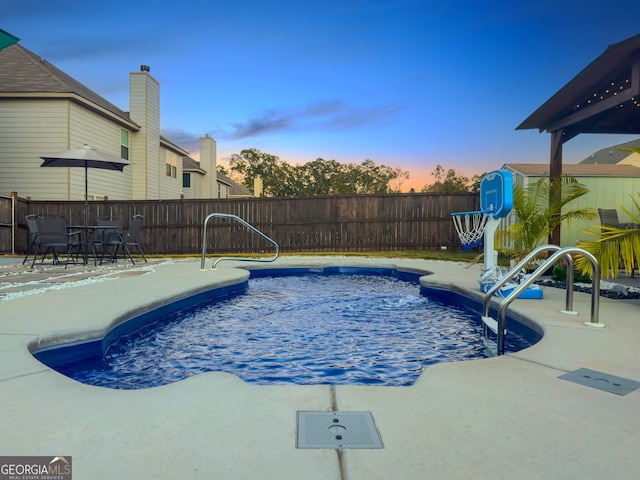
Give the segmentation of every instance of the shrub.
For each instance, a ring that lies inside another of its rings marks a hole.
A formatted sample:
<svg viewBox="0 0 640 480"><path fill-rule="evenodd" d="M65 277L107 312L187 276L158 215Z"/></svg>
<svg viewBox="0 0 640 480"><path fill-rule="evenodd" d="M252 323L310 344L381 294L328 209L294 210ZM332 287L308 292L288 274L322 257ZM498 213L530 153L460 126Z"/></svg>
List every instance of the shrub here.
<svg viewBox="0 0 640 480"><path fill-rule="evenodd" d="M567 265L563 263L560 263L555 265L553 269L552 280L562 282L566 282L567 272ZM584 274L578 270L574 268L574 283L592 283L591 276Z"/></svg>

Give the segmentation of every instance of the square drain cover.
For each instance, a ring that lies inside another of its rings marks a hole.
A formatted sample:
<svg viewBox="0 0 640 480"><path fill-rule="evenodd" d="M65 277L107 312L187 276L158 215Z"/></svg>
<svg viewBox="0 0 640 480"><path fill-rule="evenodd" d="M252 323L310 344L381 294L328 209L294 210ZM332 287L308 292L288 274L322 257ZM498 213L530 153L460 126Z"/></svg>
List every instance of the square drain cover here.
<svg viewBox="0 0 640 480"><path fill-rule="evenodd" d="M560 378L580 384L624 396L640 387L640 382L588 369L583 368L572 372L570 372L559 377Z"/></svg>
<svg viewBox="0 0 640 480"><path fill-rule="evenodd" d="M369 449L384 448L370 412L326 412L298 411L297 416L297 448L338 448L342 449L351 448Z"/></svg>

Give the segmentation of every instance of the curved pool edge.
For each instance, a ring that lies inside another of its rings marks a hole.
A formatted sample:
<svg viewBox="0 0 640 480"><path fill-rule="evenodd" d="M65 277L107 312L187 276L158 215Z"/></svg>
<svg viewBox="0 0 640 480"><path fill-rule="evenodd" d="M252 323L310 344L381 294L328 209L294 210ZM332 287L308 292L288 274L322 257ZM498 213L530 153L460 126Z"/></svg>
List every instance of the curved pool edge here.
<svg viewBox="0 0 640 480"><path fill-rule="evenodd" d="M420 285L452 291L477 301L482 301L483 295L477 287L476 273L480 270L464 264L447 262L350 257L284 257L266 266L260 263L229 262L223 267L216 270L200 271L189 262L159 266L153 273L155 277L153 282L146 281L147 276L120 279L122 287L117 289L119 299L115 302L102 292L104 284L87 285L61 292L48 292L35 296L39 300L74 298L64 316L53 321L39 322L41 329L30 329L31 325L22 318L19 323L24 329L13 330L11 334L28 336L27 347L29 352L41 351L63 345L92 342L100 342L122 323L153 308L160 308L172 302L187 299L202 292L225 286L237 285L247 280L252 270L267 270L275 268L314 268L337 267L390 268L421 274ZM547 289L547 300L529 300L515 301L508 311L509 315L543 335L542 341L522 351L508 355L527 356L527 352L536 352L549 341L548 328L554 322L544 321L543 317L552 318L549 314L540 315L537 308L552 303L560 307L562 303L549 298L565 292L555 289ZM42 301L33 302L33 297L27 297L4 304L13 306L23 302L38 313L34 317L41 319L47 317L54 307L48 308ZM555 315L560 324L582 329L581 317ZM91 298L90 307L86 311L82 311L80 299ZM166 289L168 294L160 293Z"/></svg>
<svg viewBox="0 0 640 480"><path fill-rule="evenodd" d="M180 308L183 304L198 300L199 296L208 294L213 290L220 290L219 295L223 296L234 292L243 285L245 289L249 276L249 272L239 269L233 269L212 278L201 277L195 281L185 282L181 276L174 277L175 283L168 287L164 295L160 292L138 291L139 285L131 286L126 293L128 301L122 301L125 293L121 291L121 296L115 301L107 298L105 303L100 292L87 292L87 296L96 293L98 297L92 305L92 309L85 312L68 311L68 314L83 314L100 323L97 327L66 328L65 330L37 336L28 346L30 352L40 351L64 345L92 342L108 342L110 338L122 325L135 319L136 323L144 324L146 318L155 312L170 312ZM131 299L128 292L138 292L139 295L134 294Z"/></svg>
<svg viewBox="0 0 640 480"><path fill-rule="evenodd" d="M202 292L153 308L118 321L116 326L110 328L104 337L90 341L70 343L31 350L33 355L44 364L81 382L96 385L109 386L94 379L94 373L90 374L90 379L83 379L81 372L89 365L99 363L112 345L129 336L154 324L160 319L178 312L191 311L201 305L208 305L219 300L247 292L250 283L246 281L241 283L213 287ZM251 280L266 277L281 279L293 277L296 284L304 283L303 277L320 275L326 278L355 275L360 276L392 279L412 286L412 292L428 297L445 305L463 307L468 312L473 312L471 322L480 327L480 313L481 303L454 291L431 288L421 284L421 279L432 273L423 269L389 266L372 266L334 265L330 263L322 266L279 266L268 268L249 269ZM361 369L365 366L357 359L349 360L359 367L341 364L347 369L354 368L358 373L348 379L339 377L325 377L311 365L301 369L289 369L286 364L281 364L282 371L299 373L306 381L294 380L287 382L280 375L276 375L279 381L240 375L247 383L270 384L292 383L297 385L318 384L347 385L409 386L415 383L423 367L416 371L416 364L412 362L397 364L399 354L397 350L392 357L386 356L373 363L376 373L365 374ZM530 329L508 317L507 326L509 333L505 341L506 351L510 353L532 345L541 339L537 329ZM204 372L188 368L182 375L176 372L163 380L156 377L152 382L121 385L112 378L109 384L115 389L132 389L149 388L175 382L190 376ZM476 329L476 334L467 340L475 343L476 347L465 355L446 353L448 347L458 348L461 343L449 342L444 350L434 347L439 353L440 362L451 361L469 361L469 354L479 359L478 345L482 345L482 336ZM390 351L391 345L385 345L385 339L379 338L381 345L371 344L372 349ZM157 360L170 370L173 364L170 355ZM396 310L399 322L405 314L410 315L407 310ZM431 328L438 328L440 324L434 316ZM196 342L207 341L194 331ZM144 373L151 365L147 364L143 370L135 370L144 377ZM425 368L438 362L423 360ZM385 338L393 337L390 324ZM228 361L236 357L234 351L230 351ZM303 290L305 296L313 295L312 290ZM262 329L260 319L254 330ZM391 378L388 373L392 368L396 375ZM221 371L234 372L228 368L221 367ZM273 377L270 370L262 373ZM308 377L309 371L315 371L314 375ZM244 349L241 343L236 348ZM96 376L103 378L104 372Z"/></svg>
<svg viewBox="0 0 640 480"><path fill-rule="evenodd" d="M85 313L77 304L73 305L65 312L68 316L57 329L52 322L42 333L12 332L30 337L26 344L27 349L31 354L62 346L68 346L95 342L101 344L109 342L110 337L119 327L133 319L142 324L145 318L163 310L168 305L174 305L177 310L183 302L189 302L199 295L208 293L214 290L246 284L252 271L264 271L283 268L292 270L289 274L298 269L328 268L347 269L352 267L374 269L378 263L388 263L379 270L397 268L385 258L380 262L363 259L348 260L342 263L343 258L319 261L309 256L310 260L300 263L294 259L292 262L280 261L281 265L258 263L230 262L217 269L197 270L173 277L174 282L166 295L160 295L156 292L150 293L146 287L143 292L139 290L140 282L130 278L128 283L137 284L127 288L127 292L139 292L132 298L127 294L127 300L116 303L102 295L100 285L82 285L75 293L82 291L82 295L95 295L95 300ZM403 271L428 275L432 273L416 267L402 267ZM184 262L180 264L168 264L161 267L184 270ZM91 323L86 322L78 316L91 316ZM34 299L30 298L13 300L12 306L24 300ZM52 296L54 292L46 292L40 295ZM189 275L189 282L185 281L184 274ZM72 293L65 290L62 295Z"/></svg>
<svg viewBox="0 0 640 480"><path fill-rule="evenodd" d="M118 304L110 301L105 305L103 296L96 298L91 314L94 321L100 320L100 325L76 324L74 328L68 328L34 336L27 343L27 348L32 356L36 353L42 354L61 346L84 345L91 351L102 350L117 333L120 327L132 321L143 325L146 318L152 317L168 305L180 305L184 302L189 302L200 294L227 287L232 288L246 282L253 272L264 272L269 275L274 270L280 270L279 274L289 275L297 271L332 270L342 273L347 273L352 270L365 269L386 274L393 270L419 276L420 286L454 292L475 302L482 302L483 295L477 287L469 265L442 262L355 257L285 257L271 264L238 262L228 262L224 267L213 270L187 272L184 267L170 264L162 267L184 272L178 275L170 274L172 292L159 296L156 288L150 297L147 291L140 291L138 285L127 288L127 292L139 292L131 298L120 296ZM545 325L528 314L529 310L511 307L509 317L514 318L544 337L538 343L544 342ZM453 267L458 274L463 268L465 280L461 282L457 274L455 280L449 278ZM69 313L69 320L73 321L71 314L78 313L74 310ZM170 273L163 270L154 273ZM118 312L112 311L114 307L118 308ZM132 279L131 283L141 283ZM95 292L85 292L89 295Z"/></svg>

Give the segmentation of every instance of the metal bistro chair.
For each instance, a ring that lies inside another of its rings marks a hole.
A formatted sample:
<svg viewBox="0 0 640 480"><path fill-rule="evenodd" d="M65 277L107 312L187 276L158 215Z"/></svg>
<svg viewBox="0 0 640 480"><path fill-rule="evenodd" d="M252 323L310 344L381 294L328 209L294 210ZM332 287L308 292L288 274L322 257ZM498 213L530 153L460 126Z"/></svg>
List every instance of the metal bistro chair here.
<svg viewBox="0 0 640 480"><path fill-rule="evenodd" d="M24 265L29 258L29 254L34 254L34 260L35 258L35 252L37 251L40 240L39 239L38 230L37 226L36 219L39 215L27 215L25 218L28 227L29 233L29 243L26 252L25 256L22 263Z"/></svg>
<svg viewBox="0 0 640 480"><path fill-rule="evenodd" d="M53 256L53 264L57 264L61 263L59 257L60 253L66 253L65 270L69 263L77 264L76 260L73 255L73 250L76 249L76 255L80 252L82 247L80 231L68 232L63 216L39 216L35 219L39 240L37 241L31 268L33 268L40 249L44 249L44 253L43 260L50 251Z"/></svg>
<svg viewBox="0 0 640 480"><path fill-rule="evenodd" d="M33 261L29 257L32 253L35 257L35 252L36 252L40 243L40 238L38 233L38 229L36 219L39 218L51 217L49 218L58 217L62 216L58 214L46 213L40 214L31 214L25 216L29 232L29 243L26 252L25 256L22 263L23 265L28 261L26 260ZM44 255L43 258L44 261Z"/></svg>
<svg viewBox="0 0 640 480"><path fill-rule="evenodd" d="M621 228L618 216L617 209L606 209L598 208L598 212L601 224L604 226L609 226L617 228Z"/></svg>
<svg viewBox="0 0 640 480"><path fill-rule="evenodd" d="M135 262L131 254L129 246L136 246L143 260L147 263L147 261L139 242L139 237L144 219L143 215L134 215L130 222L129 229L124 232L119 232L119 234L110 238L109 245L111 248L115 247L115 250L110 251L112 254L110 260L112 262L116 262L119 250L122 248L122 252L123 258L128 258L135 266Z"/></svg>
<svg viewBox="0 0 640 480"><path fill-rule="evenodd" d="M117 217L103 217L98 220L96 230L91 245L94 258L94 264L97 264L97 249L98 247L101 251L100 265L102 262L106 253L112 256L114 252L110 249L113 245L121 236L122 226L123 222L121 218Z"/></svg>

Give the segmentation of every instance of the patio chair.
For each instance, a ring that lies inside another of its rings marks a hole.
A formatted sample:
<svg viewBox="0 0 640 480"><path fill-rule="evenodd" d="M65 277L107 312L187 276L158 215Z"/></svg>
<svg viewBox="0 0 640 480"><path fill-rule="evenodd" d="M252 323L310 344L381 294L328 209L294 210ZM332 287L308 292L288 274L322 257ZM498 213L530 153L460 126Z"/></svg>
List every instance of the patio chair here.
<svg viewBox="0 0 640 480"><path fill-rule="evenodd" d="M139 242L139 236L143 224L144 218L142 215L134 215L130 223L128 230L112 237L109 243L110 247L115 247L115 250L112 251L111 262L116 262L121 247L123 258L128 258L135 266L135 262L132 257L131 252L129 247L136 246L145 263L148 263Z"/></svg>
<svg viewBox="0 0 640 480"><path fill-rule="evenodd" d="M26 252L25 257L22 262L23 266L28 260L34 260L29 258L29 254L35 254L37 247L40 243L36 218L51 217L61 217L57 214L47 213L42 214L31 214L25 216L29 232L29 243ZM43 258L44 261L44 255Z"/></svg>
<svg viewBox="0 0 640 480"><path fill-rule="evenodd" d="M31 267L33 268L40 249L44 249L43 260L50 251L53 256L53 264L57 264L61 263L59 256L62 253L66 253L65 270L70 262L77 264L76 258L73 255L73 250L76 249L76 255L81 251L82 247L80 231L69 232L62 216L39 216L35 219L38 233L38 240Z"/></svg>
<svg viewBox="0 0 640 480"><path fill-rule="evenodd" d="M630 222L622 223L619 221L618 214L616 209L604 209L598 208L598 211L600 218L601 225L608 226L620 229L635 229L640 228L638 224Z"/></svg>
<svg viewBox="0 0 640 480"><path fill-rule="evenodd" d="M111 217L103 217L98 220L96 224L98 228L95 230L94 237L91 243L93 256L94 256L94 264L97 264L97 249L98 247L101 251L100 265L101 265L105 255L107 252L111 258L114 252L111 248L116 245L121 237L122 226L123 222L121 218L109 216Z"/></svg>
<svg viewBox="0 0 640 480"><path fill-rule="evenodd" d="M618 229L620 224L618 214L616 209L608 209L598 208L598 212L600 219L601 225L614 227Z"/></svg>
<svg viewBox="0 0 640 480"><path fill-rule="evenodd" d="M29 243L26 252L25 256L22 263L24 265L29 258L29 254L34 254L34 260L35 258L35 251L37 251L37 246L39 243L39 238L37 226L36 219L39 215L27 215L25 218L28 227L29 233Z"/></svg>

